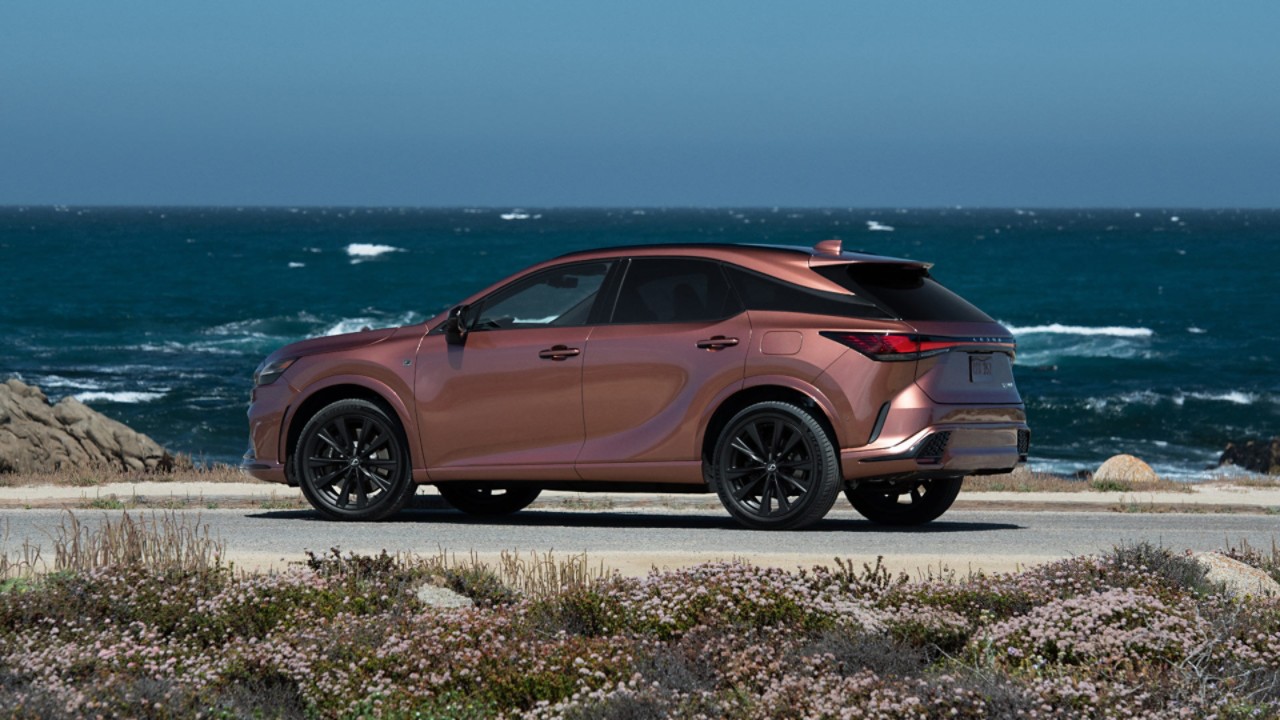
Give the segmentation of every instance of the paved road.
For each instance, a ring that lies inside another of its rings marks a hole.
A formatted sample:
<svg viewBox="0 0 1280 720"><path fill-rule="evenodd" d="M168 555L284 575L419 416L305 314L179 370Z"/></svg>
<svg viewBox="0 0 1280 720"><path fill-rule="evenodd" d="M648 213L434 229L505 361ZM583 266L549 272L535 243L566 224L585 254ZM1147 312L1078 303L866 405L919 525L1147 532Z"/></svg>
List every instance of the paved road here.
<svg viewBox="0 0 1280 720"><path fill-rule="evenodd" d="M1243 541L1267 550L1280 539L1280 517L1267 515L1160 514L1089 512L952 511L930 525L911 529L888 529L867 523L850 510L838 509L813 529L794 532L765 532L742 529L720 511L677 511L661 509L575 511L536 508L502 519L477 519L444 509L410 509L390 522L357 524L327 522L308 510L224 510L178 511L181 516L198 517L227 545L228 554L246 564L279 564L280 559L297 559L304 550L323 552L337 545L342 551L434 554L443 549L463 556L472 550L485 557L506 550L555 550L557 554L585 553L625 572L642 572L651 565L681 565L713 558L742 557L761 564L788 566L828 563L836 556L865 561L884 554L891 566L910 570L943 563L954 569L1008 570L1054 558L1104 551L1120 543L1146 541L1176 550L1212 550ZM12 555L26 539L43 546L47 557L64 514L56 510L0 511L0 536L8 526L5 548ZM119 513L113 511L79 510L75 515L87 526Z"/></svg>

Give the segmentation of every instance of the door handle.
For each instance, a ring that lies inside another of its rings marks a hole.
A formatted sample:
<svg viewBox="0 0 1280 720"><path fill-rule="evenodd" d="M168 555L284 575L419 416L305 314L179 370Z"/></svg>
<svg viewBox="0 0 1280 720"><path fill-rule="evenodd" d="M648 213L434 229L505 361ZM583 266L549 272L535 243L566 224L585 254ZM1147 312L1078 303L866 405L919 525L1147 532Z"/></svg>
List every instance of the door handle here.
<svg viewBox="0 0 1280 720"><path fill-rule="evenodd" d="M711 338L698 341L695 347L714 351L723 349L729 347L736 346L739 342L738 338L734 338L718 335Z"/></svg>
<svg viewBox="0 0 1280 720"><path fill-rule="evenodd" d="M555 361L563 361L571 357L579 355L581 351L579 348L571 348L564 345L556 345L551 348L542 350L538 354L541 359L547 359Z"/></svg>

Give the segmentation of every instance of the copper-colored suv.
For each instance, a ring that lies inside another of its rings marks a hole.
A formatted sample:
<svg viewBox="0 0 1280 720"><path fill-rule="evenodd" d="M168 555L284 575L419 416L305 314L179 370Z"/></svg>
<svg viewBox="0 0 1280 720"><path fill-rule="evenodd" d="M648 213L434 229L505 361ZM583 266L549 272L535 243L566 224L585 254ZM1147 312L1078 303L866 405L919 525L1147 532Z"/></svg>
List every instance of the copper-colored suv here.
<svg viewBox="0 0 1280 720"><path fill-rule="evenodd" d="M794 529L820 521L842 491L860 514L877 523L916 524L936 519L953 503L965 475L1007 472L1026 459L1030 434L1011 370L1015 342L1005 328L930 277L927 263L842 251L839 241L825 241L812 248L717 245L646 246L577 252L534 266L480 292L425 324L301 341L277 350L258 367L249 415L252 442L243 467L256 478L298 485L318 512L335 519L378 520L401 510L420 484L432 484L456 509L475 514L505 514L527 507L543 489L582 491L716 492L731 516L752 528Z"/></svg>

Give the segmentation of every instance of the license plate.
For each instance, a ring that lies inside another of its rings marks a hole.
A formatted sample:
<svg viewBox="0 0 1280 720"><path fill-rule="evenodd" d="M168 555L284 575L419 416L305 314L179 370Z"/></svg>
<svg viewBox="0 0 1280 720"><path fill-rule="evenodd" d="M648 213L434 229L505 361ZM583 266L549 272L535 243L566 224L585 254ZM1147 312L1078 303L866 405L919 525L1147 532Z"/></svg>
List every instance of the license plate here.
<svg viewBox="0 0 1280 720"><path fill-rule="evenodd" d="M970 379L971 383L988 383L994 381L992 362L990 357L970 356L969 371Z"/></svg>

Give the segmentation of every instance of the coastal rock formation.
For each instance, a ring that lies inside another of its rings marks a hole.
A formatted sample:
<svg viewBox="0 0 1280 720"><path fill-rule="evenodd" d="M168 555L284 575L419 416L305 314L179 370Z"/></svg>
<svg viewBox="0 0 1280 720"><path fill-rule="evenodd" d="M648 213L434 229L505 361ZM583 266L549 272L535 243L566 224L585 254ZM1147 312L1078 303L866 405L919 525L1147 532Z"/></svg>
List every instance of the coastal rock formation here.
<svg viewBox="0 0 1280 720"><path fill-rule="evenodd" d="M68 397L52 406L40 389L23 383L15 378L0 385L0 473L51 471L61 469L102 467L107 466L133 471L167 469L174 465L174 459L152 439L89 408L74 398Z"/></svg>
<svg viewBox="0 0 1280 720"><path fill-rule="evenodd" d="M1145 462L1138 458L1131 455L1122 454L1111 457L1100 465L1093 475L1093 482L1115 482L1131 484L1140 484L1156 482L1159 478L1155 471Z"/></svg>
<svg viewBox="0 0 1280 720"><path fill-rule="evenodd" d="M1218 461L1220 466L1231 464L1241 468L1264 474L1280 474L1280 437L1275 437L1270 442L1250 440L1243 443L1230 442Z"/></svg>
<svg viewBox="0 0 1280 720"><path fill-rule="evenodd" d="M1214 584L1222 585L1230 596L1240 598L1248 596L1257 597L1280 597L1280 584L1266 572L1218 553L1207 552L1194 554L1194 559L1207 570L1206 580Z"/></svg>

